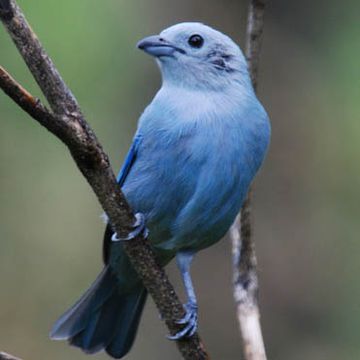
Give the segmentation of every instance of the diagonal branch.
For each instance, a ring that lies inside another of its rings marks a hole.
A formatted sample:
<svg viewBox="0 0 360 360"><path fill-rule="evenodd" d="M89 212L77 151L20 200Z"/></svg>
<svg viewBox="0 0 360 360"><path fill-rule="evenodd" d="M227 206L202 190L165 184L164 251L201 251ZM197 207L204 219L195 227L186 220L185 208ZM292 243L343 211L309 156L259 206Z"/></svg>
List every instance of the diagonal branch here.
<svg viewBox="0 0 360 360"><path fill-rule="evenodd" d="M237 310L237 314L244 350L245 360L266 360L266 356L260 321L260 313L258 303L258 287L257 264L255 249L255 244L252 238L251 209L251 189L241 211L230 231L230 237L232 242L233 256L234 288L234 294ZM255 90L257 86L258 63L259 63L261 43L263 30L265 6L267 0L251 0L248 15L248 22L246 40L246 53L250 74L254 88Z"/></svg>
<svg viewBox="0 0 360 360"><path fill-rule="evenodd" d="M0 352L0 360L21 360L21 359L9 354L4 352Z"/></svg>
<svg viewBox="0 0 360 360"><path fill-rule="evenodd" d="M14 0L1 0L0 5L0 11L2 11L2 20L10 35L31 72L55 113L77 112L80 110L75 98L64 82L36 35L27 22L23 14Z"/></svg>
<svg viewBox="0 0 360 360"><path fill-rule="evenodd" d="M20 107L32 117L40 122L45 124L50 122L54 116L49 111L40 101L40 100L34 97L23 87L13 79L9 73L0 65L0 88Z"/></svg>
<svg viewBox="0 0 360 360"><path fill-rule="evenodd" d="M4 70L0 67L0 87L24 110L67 145L79 169L87 180L109 218L114 230L121 236L126 236L135 220L131 209L119 187L107 156L91 128L87 123L75 98L64 82L56 68L27 22L22 12L14 0L0 0L0 18L49 103L53 113L51 112L21 86ZM181 303L164 271L156 262L153 251L148 241L139 235L134 241L124 243L124 248L132 263L157 306L171 333L176 333L180 328L175 322L185 314ZM197 334L189 339L177 341L177 345L184 359L210 359Z"/></svg>

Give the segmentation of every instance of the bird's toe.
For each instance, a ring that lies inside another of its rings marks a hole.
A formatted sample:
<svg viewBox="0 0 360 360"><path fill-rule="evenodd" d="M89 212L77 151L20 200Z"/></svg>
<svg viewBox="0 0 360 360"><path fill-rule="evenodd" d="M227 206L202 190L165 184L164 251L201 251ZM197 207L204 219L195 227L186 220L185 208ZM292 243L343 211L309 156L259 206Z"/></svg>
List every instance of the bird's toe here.
<svg viewBox="0 0 360 360"><path fill-rule="evenodd" d="M132 227L133 230L125 237L119 237L117 233L113 233L111 240L114 242L123 241L127 241L131 240L135 238L139 235L141 234L146 238L148 235L148 229L146 228L145 217L142 213L136 213L135 216L136 220Z"/></svg>
<svg viewBox="0 0 360 360"><path fill-rule="evenodd" d="M182 329L178 332L176 334L167 336L168 340L179 340L183 338L187 338L193 336L197 330L198 324L198 316L197 305L192 303L189 303L184 306L186 313L184 317L176 322L176 323L181 325L185 325L183 329Z"/></svg>

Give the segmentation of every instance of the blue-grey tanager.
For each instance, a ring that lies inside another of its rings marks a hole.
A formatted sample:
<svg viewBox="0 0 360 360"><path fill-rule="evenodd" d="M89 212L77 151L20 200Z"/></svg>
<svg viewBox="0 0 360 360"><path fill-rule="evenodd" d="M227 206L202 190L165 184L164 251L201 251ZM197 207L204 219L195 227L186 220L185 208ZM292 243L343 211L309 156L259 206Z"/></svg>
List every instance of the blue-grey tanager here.
<svg viewBox="0 0 360 360"><path fill-rule="evenodd" d="M197 329L197 303L190 275L190 264L193 257L199 250L209 247L223 237L233 222L241 207L254 177L263 161L269 144L270 128L268 117L254 92L249 75L246 61L239 47L226 35L200 23L181 23L165 30L159 35L148 37L138 43L138 48L155 57L162 73L162 86L151 103L141 116L133 142L118 178L119 183L131 206L137 213L137 222L133 234L127 239L119 239L108 224L104 241L104 257L105 267L94 283L81 299L56 322L51 334L52 339L65 340L89 353L94 353L103 349L114 358L121 358L129 351L133 343L147 293L140 280L123 250L123 241L128 240L140 231L146 232L144 221L149 232L149 239L161 264L166 265L176 256L188 296L188 301L185 306L186 316L179 321L184 327L173 339L192 336Z"/></svg>

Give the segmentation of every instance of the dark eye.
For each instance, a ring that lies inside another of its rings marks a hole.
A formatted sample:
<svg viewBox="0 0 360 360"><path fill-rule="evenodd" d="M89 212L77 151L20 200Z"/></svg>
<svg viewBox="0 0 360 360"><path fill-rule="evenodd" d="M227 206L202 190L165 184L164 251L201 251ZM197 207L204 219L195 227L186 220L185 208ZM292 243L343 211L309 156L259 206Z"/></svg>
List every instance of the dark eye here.
<svg viewBox="0 0 360 360"><path fill-rule="evenodd" d="M202 36L195 34L197 35L193 35L189 38L188 42L190 46L196 48L200 48L202 47L204 43L204 40Z"/></svg>

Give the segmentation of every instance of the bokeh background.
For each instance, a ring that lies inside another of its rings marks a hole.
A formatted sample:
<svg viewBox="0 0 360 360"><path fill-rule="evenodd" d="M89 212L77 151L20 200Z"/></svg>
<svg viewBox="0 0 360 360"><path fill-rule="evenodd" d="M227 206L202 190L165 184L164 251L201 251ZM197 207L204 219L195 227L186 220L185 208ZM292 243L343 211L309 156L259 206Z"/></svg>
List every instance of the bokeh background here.
<svg viewBox="0 0 360 360"><path fill-rule="evenodd" d="M357 0L297 1L271 1L267 13L260 73L259 95L272 119L273 137L268 159L257 179L254 204L255 228L261 290L262 323L269 359L278 360L300 359L349 360L360 358L360 220L360 170L359 163L360 141L360 28L359 24L360 4ZM101 268L101 239L104 226L100 219L101 210L93 194L75 166L64 146L14 105L4 94L0 93L0 348L25 359L88 359L81 352L62 343L49 341L47 334L54 320L87 288ZM202 21L222 30L243 45L248 1L242 0L123 0L19 1L30 22L78 99L89 121L110 155L115 170L120 167L136 127L137 119L160 85L159 73L152 59L135 49L135 43L144 36L155 33L172 24L187 20ZM198 255L193 271L200 304L200 331L214 359L230 360L242 358L232 296L230 243L225 240ZM136 343L128 359L180 359L175 346L164 338L166 331L150 299L147 306ZM0 28L0 63L33 93L42 97L5 31ZM182 295L179 276L173 265L168 268L171 278ZM107 359L101 353L94 358Z"/></svg>

